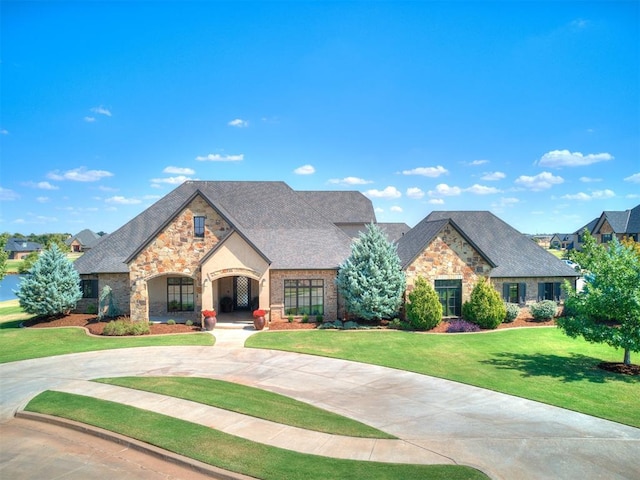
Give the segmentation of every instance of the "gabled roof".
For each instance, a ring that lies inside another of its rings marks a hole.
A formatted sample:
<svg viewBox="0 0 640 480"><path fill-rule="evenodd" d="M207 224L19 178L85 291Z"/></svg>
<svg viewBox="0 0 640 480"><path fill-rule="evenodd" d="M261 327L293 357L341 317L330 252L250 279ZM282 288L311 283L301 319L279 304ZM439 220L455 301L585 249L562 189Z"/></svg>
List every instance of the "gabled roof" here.
<svg viewBox="0 0 640 480"><path fill-rule="evenodd" d="M598 221L600 217L596 217L596 218L592 220L587 224L580 228L576 231L573 233L576 235L582 235L585 229L590 233L593 233L593 230L598 222Z"/></svg>
<svg viewBox="0 0 640 480"><path fill-rule="evenodd" d="M350 254L350 238L296 192L283 182L261 182L187 181L178 187L103 240L74 263L80 273L128 272L127 260L152 240L159 231L165 226L197 195L201 195L237 231L267 259L274 269L335 268Z"/></svg>
<svg viewBox="0 0 640 480"><path fill-rule="evenodd" d="M601 215L597 220L592 233L600 231L599 230L606 220L615 234L627 234L640 233L640 204L632 209L623 211L603 211Z"/></svg>
<svg viewBox="0 0 640 480"><path fill-rule="evenodd" d="M478 253L493 267L497 266L493 262L465 233L452 219L446 218L435 220L430 220L428 216L420 222L412 229L403 236L398 242L398 254L403 269L408 267L420 253L422 253L438 234L447 224L451 224L466 241L475 248Z"/></svg>
<svg viewBox="0 0 640 480"><path fill-rule="evenodd" d="M101 238L98 234L89 229L84 229L75 235L69 238L64 242L69 246L76 239L81 245L86 246L92 246L97 240Z"/></svg>
<svg viewBox="0 0 640 480"><path fill-rule="evenodd" d="M4 250L8 252L29 252L42 250L42 246L40 243L28 241L25 239L14 237L8 238Z"/></svg>
<svg viewBox="0 0 640 480"><path fill-rule="evenodd" d="M412 229L405 223L378 223L377 225L382 231L386 236L388 241L393 243L397 243L403 236Z"/></svg>
<svg viewBox="0 0 640 480"><path fill-rule="evenodd" d="M575 277L578 273L563 262L490 212L486 211L435 211L428 215L423 221L428 222L452 220L458 229L466 235L474 247L488 259L495 267L491 272L491 277ZM434 235L438 232L432 233L427 230L426 234ZM431 229L438 228L436 223Z"/></svg>
<svg viewBox="0 0 640 480"><path fill-rule="evenodd" d="M369 224L376 221L375 215L371 201L360 192L356 191L298 191L297 193L308 203L315 208L334 224Z"/></svg>

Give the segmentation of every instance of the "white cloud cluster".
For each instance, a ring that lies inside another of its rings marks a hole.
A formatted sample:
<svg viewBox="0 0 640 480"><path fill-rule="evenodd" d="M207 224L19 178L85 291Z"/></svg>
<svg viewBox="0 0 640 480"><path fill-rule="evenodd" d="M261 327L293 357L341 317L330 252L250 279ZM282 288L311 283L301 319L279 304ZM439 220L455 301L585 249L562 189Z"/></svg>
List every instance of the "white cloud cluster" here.
<svg viewBox="0 0 640 480"><path fill-rule="evenodd" d="M315 169L312 165L308 164L295 168L294 173L298 175L310 175L315 173Z"/></svg>
<svg viewBox="0 0 640 480"><path fill-rule="evenodd" d="M209 154L205 156L197 156L194 160L201 161L206 161L227 162L231 162L242 161L244 158L244 154L230 155L213 154Z"/></svg>
<svg viewBox="0 0 640 480"><path fill-rule="evenodd" d="M481 178L482 180L489 181L497 181L505 178L506 174L502 172L498 171L494 172L488 172L484 174Z"/></svg>
<svg viewBox="0 0 640 480"><path fill-rule="evenodd" d="M430 190L427 194L431 197L456 196L460 195L465 192L467 192L478 195L486 195L499 193L502 191L494 187L489 187L477 184L475 184L470 187L464 189L457 186L450 186L443 183L436 185L435 190Z"/></svg>
<svg viewBox="0 0 640 480"><path fill-rule="evenodd" d="M529 190L538 191L549 189L554 185L562 184L565 180L559 176L555 176L549 172L543 172L534 176L522 175L515 180L515 183Z"/></svg>
<svg viewBox="0 0 640 480"><path fill-rule="evenodd" d="M45 190L57 190L60 188L46 181L42 181L40 182L26 182L22 185L32 188L40 189Z"/></svg>
<svg viewBox="0 0 640 480"><path fill-rule="evenodd" d="M1 187L0 188L0 201L12 201L17 199L21 197L15 192L15 191Z"/></svg>
<svg viewBox="0 0 640 480"><path fill-rule="evenodd" d="M407 197L414 199L419 199L423 198L425 194L420 188L416 187L411 187L407 189L406 193Z"/></svg>
<svg viewBox="0 0 640 480"><path fill-rule="evenodd" d="M101 106L94 107L90 109L93 113L102 115L110 117L112 116L112 114L110 110L100 105Z"/></svg>
<svg viewBox="0 0 640 480"><path fill-rule="evenodd" d="M192 168L183 167L167 166L163 171L163 173L173 174L180 175L191 175L195 174L195 170L191 169Z"/></svg>
<svg viewBox="0 0 640 480"><path fill-rule="evenodd" d="M615 197L615 193L609 189L605 189L603 190L594 191L589 194L582 192L575 194L568 194L561 197L561 198L571 200L587 201L592 200L600 200Z"/></svg>
<svg viewBox="0 0 640 480"><path fill-rule="evenodd" d="M156 187L160 186L160 184L179 185L183 183L188 180L191 180L191 178L183 175L179 175L174 177L158 178L154 178L150 180L151 184Z"/></svg>
<svg viewBox="0 0 640 480"><path fill-rule="evenodd" d="M409 170L403 170L402 173L404 175L419 175L432 178L436 178L442 175L449 173L448 170L440 165L434 167L419 167Z"/></svg>
<svg viewBox="0 0 640 480"><path fill-rule="evenodd" d="M633 183L640 183L640 173L637 173L623 179L625 181Z"/></svg>
<svg viewBox="0 0 640 480"><path fill-rule="evenodd" d="M134 198L128 198L121 196L114 196L105 200L106 202L110 204L123 205L133 205L141 203L141 200Z"/></svg>
<svg viewBox="0 0 640 480"><path fill-rule="evenodd" d="M340 179L330 179L329 182L330 184L347 185L363 185L372 183L374 182L357 177L353 177L349 176L351 177L347 177Z"/></svg>
<svg viewBox="0 0 640 480"><path fill-rule="evenodd" d="M112 177L113 173L103 170L89 170L84 167L79 167L62 173L57 170L48 173L47 178L58 181L62 181L66 180L82 182L91 182L98 181L103 178Z"/></svg>
<svg viewBox="0 0 640 480"><path fill-rule="evenodd" d="M538 162L538 166L553 168L570 167L585 166L600 162L613 160L614 158L611 154L607 153L590 154L584 155L579 152L571 152L568 150L553 150L543 155Z"/></svg>
<svg viewBox="0 0 640 480"><path fill-rule="evenodd" d="M241 118L237 118L228 122L228 125L231 126L238 128L243 128L248 127L249 123L248 121L240 119Z"/></svg>
<svg viewBox="0 0 640 480"><path fill-rule="evenodd" d="M365 195L371 198L391 199L400 198L402 195L400 191L398 191L396 187L392 186L388 186L383 190L372 189L366 191Z"/></svg>

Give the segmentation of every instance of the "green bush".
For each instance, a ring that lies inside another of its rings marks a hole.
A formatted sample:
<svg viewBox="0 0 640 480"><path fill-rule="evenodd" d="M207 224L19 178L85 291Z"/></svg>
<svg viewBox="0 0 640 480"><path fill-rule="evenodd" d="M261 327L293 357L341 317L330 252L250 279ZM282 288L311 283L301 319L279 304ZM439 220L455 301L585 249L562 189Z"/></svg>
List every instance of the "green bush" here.
<svg viewBox="0 0 640 480"><path fill-rule="evenodd" d="M518 304L512 303L505 303L506 313L505 320L504 318L504 323L512 323L518 316L520 312L520 308Z"/></svg>
<svg viewBox="0 0 640 480"><path fill-rule="evenodd" d="M92 315L97 314L97 306L94 304L88 304L86 308L86 314Z"/></svg>
<svg viewBox="0 0 640 480"><path fill-rule="evenodd" d="M185 323L186 326L193 326L193 321L191 320L187 320Z"/></svg>
<svg viewBox="0 0 640 480"><path fill-rule="evenodd" d="M417 277L413 289L408 296L409 301L406 305L406 311L409 322L415 330L429 330L434 328L441 322L442 316L442 307L437 294L431 285L422 277Z"/></svg>
<svg viewBox="0 0 640 480"><path fill-rule="evenodd" d="M177 322L173 319L169 319L166 323L168 324L166 325L175 325L176 323Z"/></svg>
<svg viewBox="0 0 640 480"><path fill-rule="evenodd" d="M476 324L480 327L486 329L494 329L503 322L506 316L506 308L499 294L484 277L473 288L469 301L464 303L462 311L464 319Z"/></svg>
<svg viewBox="0 0 640 480"><path fill-rule="evenodd" d="M323 321L323 316L319 314L315 316L316 323L322 323Z"/></svg>
<svg viewBox="0 0 640 480"><path fill-rule="evenodd" d="M122 336L135 335L133 336L148 334L150 333L150 331L148 322L134 322L123 320L113 320L106 325L103 331L103 335L108 336Z"/></svg>
<svg viewBox="0 0 640 480"><path fill-rule="evenodd" d="M557 311L557 306L555 302L551 300L545 300L533 304L529 306L531 313L535 320L547 320L552 319L555 315Z"/></svg>
<svg viewBox="0 0 640 480"><path fill-rule="evenodd" d="M288 315L288 317L287 318L289 323L293 323L294 319L293 315Z"/></svg>
<svg viewBox="0 0 640 480"><path fill-rule="evenodd" d="M309 318L308 314L305 313L302 317L301 322L303 323L307 323L309 322Z"/></svg>

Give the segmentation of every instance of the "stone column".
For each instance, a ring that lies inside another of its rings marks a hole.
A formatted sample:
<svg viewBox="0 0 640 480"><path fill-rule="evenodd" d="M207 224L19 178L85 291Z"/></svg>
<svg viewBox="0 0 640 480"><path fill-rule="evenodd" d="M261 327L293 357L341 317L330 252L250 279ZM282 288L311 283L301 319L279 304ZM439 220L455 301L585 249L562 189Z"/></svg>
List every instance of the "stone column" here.
<svg viewBox="0 0 640 480"><path fill-rule="evenodd" d="M139 278L132 281L131 286L131 312L130 314L131 320L135 322L140 321L149 321L148 296L147 283L143 278Z"/></svg>

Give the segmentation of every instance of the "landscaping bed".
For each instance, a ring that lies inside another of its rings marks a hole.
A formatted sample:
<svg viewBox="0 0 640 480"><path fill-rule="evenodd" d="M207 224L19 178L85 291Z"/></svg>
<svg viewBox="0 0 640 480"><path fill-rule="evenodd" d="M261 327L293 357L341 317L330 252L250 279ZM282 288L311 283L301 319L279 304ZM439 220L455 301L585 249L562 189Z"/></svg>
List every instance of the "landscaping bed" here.
<svg viewBox="0 0 640 480"><path fill-rule="evenodd" d="M49 319L47 318L37 318L24 322L24 326L34 328L69 327L73 326L86 328L92 334L101 336L108 321L99 321L96 315L86 314L69 314L64 316ZM180 323L172 325L164 323L149 323L150 334L171 334L197 332L201 331L200 325L196 324L190 326ZM129 317L120 317L119 319L127 320Z"/></svg>

